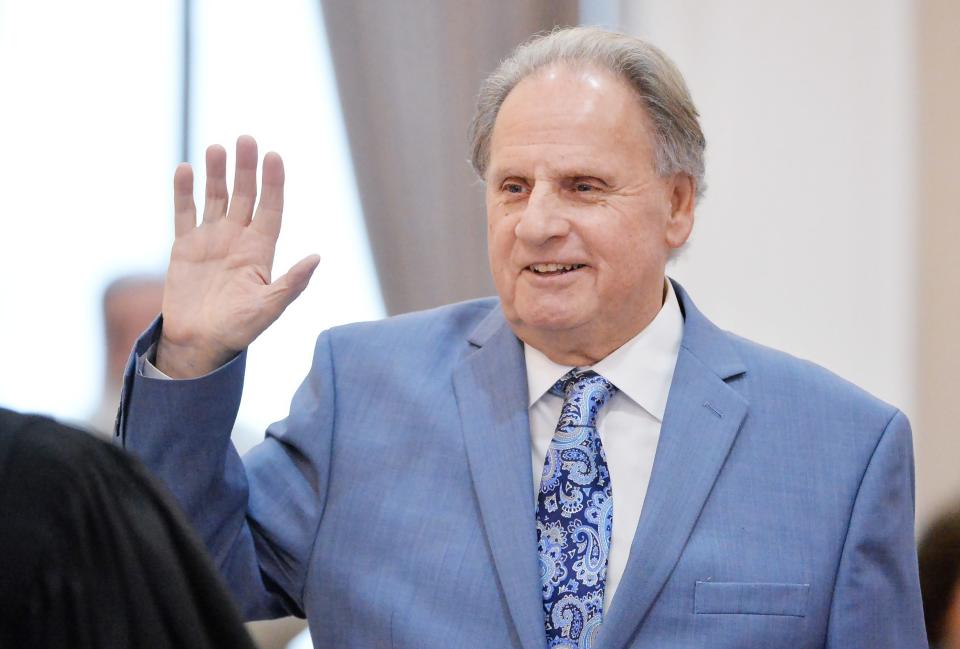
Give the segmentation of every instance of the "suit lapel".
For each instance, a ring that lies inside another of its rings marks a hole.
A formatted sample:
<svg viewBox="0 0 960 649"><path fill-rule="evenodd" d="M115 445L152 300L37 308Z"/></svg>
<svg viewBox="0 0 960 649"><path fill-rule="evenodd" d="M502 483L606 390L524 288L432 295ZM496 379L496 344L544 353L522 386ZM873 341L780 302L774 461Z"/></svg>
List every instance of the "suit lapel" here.
<svg viewBox="0 0 960 649"><path fill-rule="evenodd" d="M524 649L542 649L545 641L536 535L526 377L522 347L497 309L478 327L470 342L479 348L465 358L455 371L453 379L473 484L476 492L483 524L502 590L517 632Z"/></svg>
<svg viewBox="0 0 960 649"><path fill-rule="evenodd" d="M603 649L620 649L626 647L642 623L677 563L738 433L748 405L745 399L727 384L726 380L745 371L728 338L701 315L680 287L675 286L685 313L684 336L673 377L649 486L625 571L601 630L598 646Z"/></svg>

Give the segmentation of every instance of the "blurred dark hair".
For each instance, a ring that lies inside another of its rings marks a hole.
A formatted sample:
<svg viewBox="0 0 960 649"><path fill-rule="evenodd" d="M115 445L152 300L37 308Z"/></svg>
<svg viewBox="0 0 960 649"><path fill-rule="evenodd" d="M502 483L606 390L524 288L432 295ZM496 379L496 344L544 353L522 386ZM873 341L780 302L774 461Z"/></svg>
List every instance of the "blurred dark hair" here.
<svg viewBox="0 0 960 649"><path fill-rule="evenodd" d="M254 645L203 547L169 497L135 458L91 435L39 416L26 416L0 409L0 647L111 649L129 647L141 649L205 648L253 649Z"/></svg>
<svg viewBox="0 0 960 649"><path fill-rule="evenodd" d="M925 532L918 546L920 581L925 620L929 642L933 645L939 644L943 638L947 612L951 605L960 575L960 505L933 521Z"/></svg>

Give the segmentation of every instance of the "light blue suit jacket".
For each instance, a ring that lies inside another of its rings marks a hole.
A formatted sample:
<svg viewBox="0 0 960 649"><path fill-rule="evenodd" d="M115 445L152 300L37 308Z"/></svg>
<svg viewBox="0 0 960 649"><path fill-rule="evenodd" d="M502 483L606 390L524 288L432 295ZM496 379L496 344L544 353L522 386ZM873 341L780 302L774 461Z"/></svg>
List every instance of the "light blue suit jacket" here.
<svg viewBox="0 0 960 649"><path fill-rule="evenodd" d="M179 382L151 380L128 369L118 430L123 443L166 481L201 533L248 618L306 612L317 647L474 649L481 647L541 649L545 646L536 537L525 368L522 349L493 298L323 332L317 341L312 370L296 394L288 418L268 428L266 441L240 460L228 441L242 389L243 355L206 378ZM625 573L603 624L598 648L925 649L913 530L913 475L910 427L903 414L820 368L721 331L704 317L678 285L686 323L648 491ZM137 343L136 355L142 355L159 333L156 325ZM631 496L614 488L616 500Z"/></svg>

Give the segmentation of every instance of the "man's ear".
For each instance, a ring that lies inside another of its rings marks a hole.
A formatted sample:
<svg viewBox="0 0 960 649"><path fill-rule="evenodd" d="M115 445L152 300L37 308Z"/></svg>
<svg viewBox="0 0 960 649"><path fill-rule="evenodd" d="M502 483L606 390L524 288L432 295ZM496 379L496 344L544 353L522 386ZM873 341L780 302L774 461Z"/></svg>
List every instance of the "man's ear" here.
<svg viewBox="0 0 960 649"><path fill-rule="evenodd" d="M672 185L670 213L666 231L666 241L671 248L676 249L682 246L687 240L691 234L694 222L694 212L696 192L696 181L686 173L675 173L672 179Z"/></svg>

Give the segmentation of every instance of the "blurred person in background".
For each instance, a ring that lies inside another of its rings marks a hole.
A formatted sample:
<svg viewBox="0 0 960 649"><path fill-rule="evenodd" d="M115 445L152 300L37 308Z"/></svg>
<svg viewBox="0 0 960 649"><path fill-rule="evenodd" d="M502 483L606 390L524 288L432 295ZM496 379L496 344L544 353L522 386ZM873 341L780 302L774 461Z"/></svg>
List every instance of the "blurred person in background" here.
<svg viewBox="0 0 960 649"><path fill-rule="evenodd" d="M921 538L919 545L919 571L926 627L930 646L935 649L960 649L960 503L953 509L943 514L931 524Z"/></svg>
<svg viewBox="0 0 960 649"><path fill-rule="evenodd" d="M105 356L101 395L95 410L87 417L86 425L99 435L108 439L112 437L116 418L124 369L134 342L158 315L162 303L164 279L162 275L142 274L128 274L117 277L109 283L102 296L102 308Z"/></svg>
<svg viewBox="0 0 960 649"><path fill-rule="evenodd" d="M46 649L255 649L205 549L168 494L135 458L106 442L45 417L24 415L0 408L0 647Z"/></svg>

